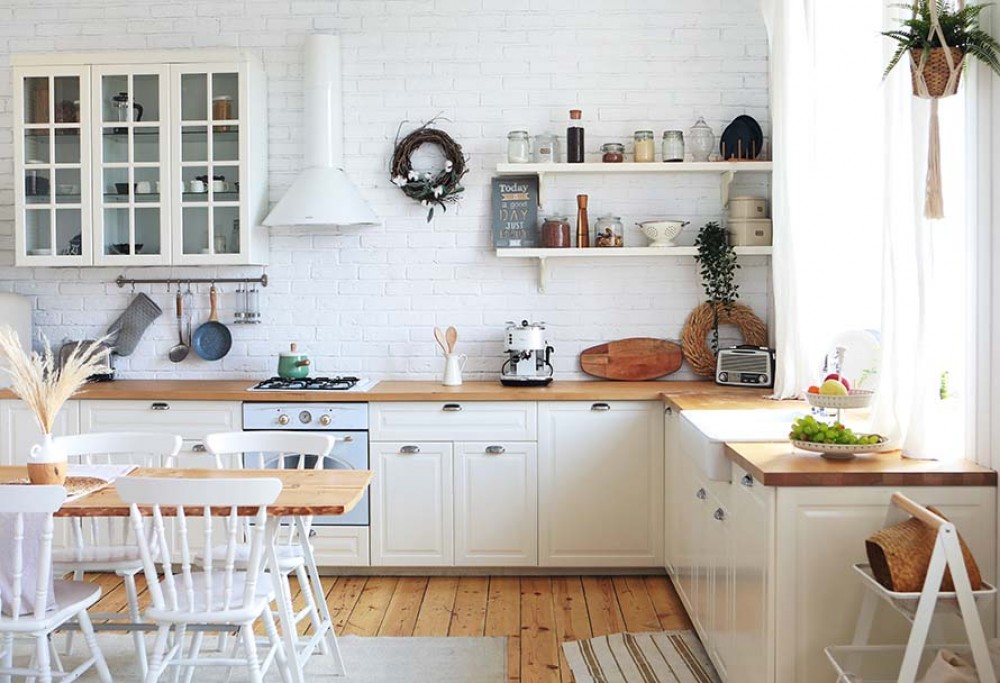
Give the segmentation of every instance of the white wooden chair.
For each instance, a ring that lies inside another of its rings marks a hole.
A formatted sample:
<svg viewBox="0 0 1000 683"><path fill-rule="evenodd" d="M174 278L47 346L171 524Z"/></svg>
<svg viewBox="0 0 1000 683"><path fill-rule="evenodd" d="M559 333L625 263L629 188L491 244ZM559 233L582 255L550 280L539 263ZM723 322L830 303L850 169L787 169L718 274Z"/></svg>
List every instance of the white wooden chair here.
<svg viewBox="0 0 1000 683"><path fill-rule="evenodd" d="M77 518L72 520L73 546L53 549L53 570L58 576L73 572L74 579L82 580L85 572L113 572L123 577L128 605L128 621L135 624L141 621L135 575L142 571L142 563L136 543L130 537L128 518ZM141 467L172 467L182 446L182 437L169 434L134 432L96 433L55 438L55 443L67 456L68 462L88 465L135 465ZM132 629L136 656L141 673L145 675L147 664L146 641L142 630ZM123 615L115 613L96 613L90 616L97 620L122 621ZM72 632L68 635L67 652L72 649Z"/></svg>
<svg viewBox="0 0 1000 683"><path fill-rule="evenodd" d="M274 598L272 582L264 572L266 506L274 502L283 486L279 479L167 479L127 477L115 481L119 494L131 507L130 519L139 547L152 604L143 615L158 628L145 683L156 683L168 666L187 668L186 680L191 680L194 666L246 666L252 682L259 683L272 662L276 661L283 680L289 680L288 662L269 605ZM246 658L237 660L234 647L227 657L201 657L204 630L194 630L188 652L184 655L184 637L188 626L206 625L238 630ZM211 507L228 509L226 551L221 567L216 568L210 549L214 547ZM235 559L240 543L240 518L252 517L249 553L243 569L237 570ZM270 648L263 658L259 658L253 624L258 618L263 620ZM177 558L164 522L164 508L176 508ZM204 521L200 544L188 530L188 521L199 517ZM152 515L152 531L146 538L143 510ZM184 508L200 510L197 517L186 517ZM200 551L205 561L196 570L195 559ZM162 567L162 581L157 574L157 562ZM171 644L167 641L173 629L175 636Z"/></svg>
<svg viewBox="0 0 1000 683"><path fill-rule="evenodd" d="M67 682L76 680L91 667L95 668L102 683L111 683L112 677L99 647L87 610L101 597L101 588L96 584L74 581L54 580L52 600L50 605L48 588L52 573L51 561L54 530L53 513L61 507L67 495L63 486L34 486L12 485L0 487L0 514L12 514L13 539L11 545L3 544L12 553L10 582L12 594L0 596L8 607L9 615L0 608L0 633L3 637L0 653L0 681L10 681L10 676L23 676L49 683L54 679ZM70 672L63 671L61 663L56 655L57 671L52 671L52 659L50 655L50 634L71 619L77 619L91 656ZM34 657L28 667L14 667L14 638L30 638L35 640ZM24 572L33 570L26 558L36 558L35 575L36 583L33 608L28 614L21 614L26 596L23 591ZM26 538L26 525L33 532L34 516L26 523L26 516L37 514L43 518L40 537Z"/></svg>
<svg viewBox="0 0 1000 683"><path fill-rule="evenodd" d="M270 431L217 433L208 435L205 440L206 449L221 463L224 457L235 463L244 463L247 456L254 467L268 469L311 469L322 470L326 461L337 459L331 453L336 442L334 437L317 433ZM284 613L290 615L296 625L307 618L311 621L313 637L304 642L299 638L297 628L292 633L297 660L304 660L318 646L323 654L329 654L325 639L320 631L322 622L314 596L324 599L322 585L313 585L303 552L299 533L310 534L312 518L305 518L301 528L290 520L282 521L279 542L275 549L283 585L281 599ZM303 609L296 612L292 603L292 595L289 577L294 571L305 603ZM332 626L330 634L337 671L344 672L343 660ZM245 547L237 555L237 564L243 561L247 554ZM217 546L212 552L216 560L220 557L223 549Z"/></svg>

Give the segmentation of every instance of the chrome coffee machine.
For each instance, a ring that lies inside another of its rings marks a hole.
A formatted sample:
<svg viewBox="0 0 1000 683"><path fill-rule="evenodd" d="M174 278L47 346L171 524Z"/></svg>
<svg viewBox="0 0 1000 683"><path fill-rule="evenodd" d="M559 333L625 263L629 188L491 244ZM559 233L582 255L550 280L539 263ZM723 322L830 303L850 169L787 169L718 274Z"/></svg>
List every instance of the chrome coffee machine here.
<svg viewBox="0 0 1000 683"><path fill-rule="evenodd" d="M500 382L506 386L545 386L553 381L553 368L550 362L550 355L554 349L546 342L544 323L531 323L524 320L519 324L508 322L505 333L505 350L508 356L501 369Z"/></svg>

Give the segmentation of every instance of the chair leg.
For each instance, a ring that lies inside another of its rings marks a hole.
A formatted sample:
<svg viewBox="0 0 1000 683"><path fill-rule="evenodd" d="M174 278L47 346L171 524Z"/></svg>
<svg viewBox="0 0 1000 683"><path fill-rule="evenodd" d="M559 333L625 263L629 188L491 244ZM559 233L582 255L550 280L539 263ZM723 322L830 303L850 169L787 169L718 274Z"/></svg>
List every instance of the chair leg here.
<svg viewBox="0 0 1000 683"><path fill-rule="evenodd" d="M114 683L103 654L97 641L95 633L89 616L85 609L78 614L78 619L81 630L86 643L94 660L94 666L102 683Z"/></svg>
<svg viewBox="0 0 1000 683"><path fill-rule="evenodd" d="M240 633L246 652L246 660L250 683L261 683L263 682L258 655L255 636L253 630L252 622L241 626Z"/></svg>
<svg viewBox="0 0 1000 683"><path fill-rule="evenodd" d="M170 625L160 625L157 632L157 636L154 644L152 656L149 661L149 666L145 678L145 683L157 683L162 672L164 658L168 644L168 637L170 633Z"/></svg>
<svg viewBox="0 0 1000 683"><path fill-rule="evenodd" d="M66 630L65 653L68 656L72 656L73 652L73 647L75 634L75 630ZM73 572L73 580L79 582L84 581L85 573L82 569L75 569Z"/></svg>
<svg viewBox="0 0 1000 683"><path fill-rule="evenodd" d="M205 633L199 630L194 632L191 645L188 656L189 659L194 660L198 658L201 648ZM192 665L184 667L184 683L192 683L193 676L196 666Z"/></svg>
<svg viewBox="0 0 1000 683"><path fill-rule="evenodd" d="M51 683L52 681L49 651L49 643L47 634L43 634L35 637L35 646L36 666L39 674L38 678L43 683Z"/></svg>
<svg viewBox="0 0 1000 683"><path fill-rule="evenodd" d="M174 634L173 645L179 648L178 652L183 656L184 648L184 640L186 636L186 624L179 624L175 627ZM181 669L183 668L175 665L173 675L173 683L180 683Z"/></svg>
<svg viewBox="0 0 1000 683"><path fill-rule="evenodd" d="M282 679L283 683L291 683L291 675L288 658L284 648L284 644L277 630L273 615L268 607L263 612L262 616L265 626L265 630L270 642L271 647L275 650L275 661Z"/></svg>
<svg viewBox="0 0 1000 683"><path fill-rule="evenodd" d="M304 564L296 568L296 576L299 583L300 593L305 597L306 608L312 627L314 633L319 632L322 622L316 604L314 596L316 587L312 586L309 576ZM319 641L320 652L324 655L330 654L325 637Z"/></svg>
<svg viewBox="0 0 1000 683"><path fill-rule="evenodd" d="M65 671L62 663L60 654L56 645L54 634L52 634L49 639L50 651L50 656L52 661L52 665L57 672L64 673Z"/></svg>
<svg viewBox="0 0 1000 683"><path fill-rule="evenodd" d="M5 633L3 637L2 652L2 661L0 661L0 668L9 669L13 667L13 657L14 639L13 635L9 633ZM0 683L11 683L11 675L0 676Z"/></svg>
<svg viewBox="0 0 1000 683"><path fill-rule="evenodd" d="M141 617L138 602L138 594L134 573L128 573L123 576L126 590L130 623L141 623ZM140 677L145 678L148 667L148 656L144 631L135 629L132 633L136 660L138 664Z"/></svg>

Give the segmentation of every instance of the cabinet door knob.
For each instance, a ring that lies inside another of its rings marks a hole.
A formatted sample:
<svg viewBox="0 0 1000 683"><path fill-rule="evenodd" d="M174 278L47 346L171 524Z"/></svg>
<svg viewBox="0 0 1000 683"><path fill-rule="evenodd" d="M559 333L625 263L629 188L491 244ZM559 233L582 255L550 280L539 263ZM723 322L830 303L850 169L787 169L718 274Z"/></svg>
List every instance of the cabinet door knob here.
<svg viewBox="0 0 1000 683"><path fill-rule="evenodd" d="M413 445L407 445L400 448L400 453L408 455L421 453L419 446Z"/></svg>
<svg viewBox="0 0 1000 683"><path fill-rule="evenodd" d="M354 437L349 435L344 437L340 440L346 443L351 443L354 441Z"/></svg>
<svg viewBox="0 0 1000 683"><path fill-rule="evenodd" d="M696 498L700 500L705 500L707 497L707 493L705 489L701 487L696 493Z"/></svg>
<svg viewBox="0 0 1000 683"><path fill-rule="evenodd" d="M203 453L207 451L206 446L200 443L196 443L191 447L192 452Z"/></svg>
<svg viewBox="0 0 1000 683"><path fill-rule="evenodd" d="M592 404L591 409L593 411L610 411L611 407L608 403L601 402Z"/></svg>
<svg viewBox="0 0 1000 683"><path fill-rule="evenodd" d="M746 487L751 487L755 484L752 476L746 473L741 480L741 484Z"/></svg>
<svg viewBox="0 0 1000 683"><path fill-rule="evenodd" d="M458 412L462 410L462 405L454 403L450 403L448 404L444 404L442 410L448 412Z"/></svg>
<svg viewBox="0 0 1000 683"><path fill-rule="evenodd" d="M671 415L673 414L673 410L671 406L666 406L664 410L665 415Z"/></svg>
<svg viewBox="0 0 1000 683"><path fill-rule="evenodd" d="M492 455L500 455L505 453L505 447L500 445L491 445L486 448L486 453Z"/></svg>
<svg viewBox="0 0 1000 683"><path fill-rule="evenodd" d="M150 405L152 410L162 411L169 410L170 407L168 403L164 402L155 402Z"/></svg>
<svg viewBox="0 0 1000 683"><path fill-rule="evenodd" d="M713 518L718 521L723 521L727 518L724 510L718 507L713 514Z"/></svg>

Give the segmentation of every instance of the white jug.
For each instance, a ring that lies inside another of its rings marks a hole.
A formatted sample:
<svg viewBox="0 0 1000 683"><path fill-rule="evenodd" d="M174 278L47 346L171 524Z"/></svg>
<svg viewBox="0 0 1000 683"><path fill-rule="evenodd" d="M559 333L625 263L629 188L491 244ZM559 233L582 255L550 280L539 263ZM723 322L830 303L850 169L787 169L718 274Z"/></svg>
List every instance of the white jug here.
<svg viewBox="0 0 1000 683"><path fill-rule="evenodd" d="M466 354L447 354L445 357L445 364L443 386L458 386L462 384L462 371L467 360Z"/></svg>

